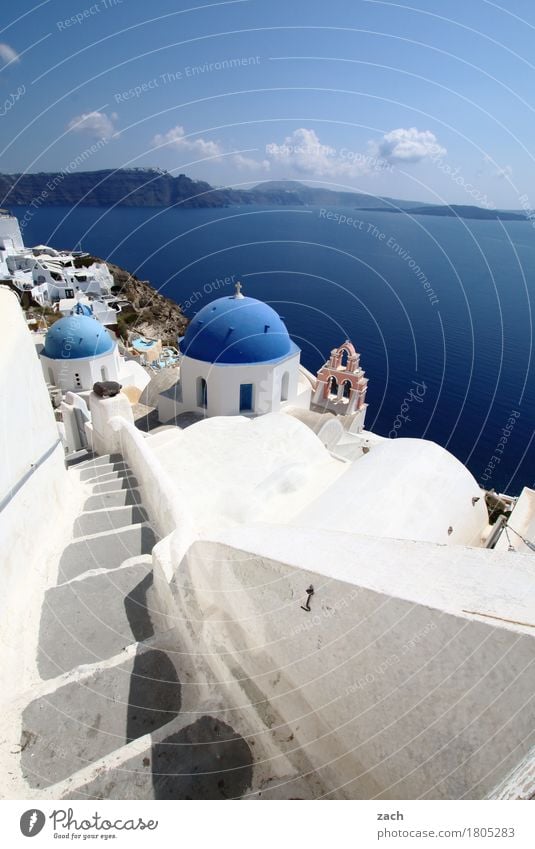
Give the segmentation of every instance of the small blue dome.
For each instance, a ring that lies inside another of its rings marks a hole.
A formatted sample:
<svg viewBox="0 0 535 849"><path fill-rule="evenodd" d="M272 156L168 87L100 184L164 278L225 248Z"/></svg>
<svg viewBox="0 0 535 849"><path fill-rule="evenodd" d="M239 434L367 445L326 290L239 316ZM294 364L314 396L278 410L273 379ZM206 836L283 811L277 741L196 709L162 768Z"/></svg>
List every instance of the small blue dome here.
<svg viewBox="0 0 535 849"><path fill-rule="evenodd" d="M222 365L263 363L278 360L298 351L297 347L291 340L283 322L277 313L265 303L252 298L238 295L218 299L207 305L198 312L189 325L186 333L180 344L180 350L184 355L194 359Z"/></svg>
<svg viewBox="0 0 535 849"><path fill-rule="evenodd" d="M74 314L63 318L53 324L47 332L43 351L43 355L51 359L71 359L92 358L110 352L114 349L115 343L102 324L95 319L85 315Z"/></svg>
<svg viewBox="0 0 535 849"><path fill-rule="evenodd" d="M71 311L72 314L81 315L92 316L93 312L91 307L87 304L82 303L78 302L74 308Z"/></svg>

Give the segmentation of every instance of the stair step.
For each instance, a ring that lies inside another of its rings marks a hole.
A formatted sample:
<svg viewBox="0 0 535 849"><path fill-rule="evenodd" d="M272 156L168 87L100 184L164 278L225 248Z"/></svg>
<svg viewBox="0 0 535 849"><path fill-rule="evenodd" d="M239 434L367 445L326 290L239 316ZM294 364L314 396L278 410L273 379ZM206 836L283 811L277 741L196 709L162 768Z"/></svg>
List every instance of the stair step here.
<svg viewBox="0 0 535 849"><path fill-rule="evenodd" d="M79 799L90 798L183 800L200 799L225 799L240 798L250 789L253 777L253 757L251 749L245 739L228 724L208 714L176 730L177 721L172 722L167 735L160 730L152 744L126 761L122 759L119 766L105 769L93 780L65 795L63 799Z"/></svg>
<svg viewBox="0 0 535 849"><path fill-rule="evenodd" d="M108 463L95 466L91 466L81 469L80 474L80 480L86 481L100 478L112 473L132 474L132 473L127 464L122 460L114 463Z"/></svg>
<svg viewBox="0 0 535 849"><path fill-rule="evenodd" d="M124 470L120 470L108 472L108 473L87 479L85 482L91 485L95 486L112 481L123 480L129 481L134 480L133 473L129 468Z"/></svg>
<svg viewBox="0 0 535 849"><path fill-rule="evenodd" d="M131 490L137 488L139 485L138 480L134 477L126 477L122 478L114 478L108 481L94 485L92 490L94 494L100 494L110 492L119 491L123 489L126 490Z"/></svg>
<svg viewBox="0 0 535 849"><path fill-rule="evenodd" d="M116 569L127 559L143 554L150 554L157 541L154 532L149 526L141 526L124 528L115 532L73 542L65 549L60 560L58 578L58 583L69 581L73 578L95 569Z"/></svg>
<svg viewBox="0 0 535 849"><path fill-rule="evenodd" d="M97 468L102 465L107 465L111 463L124 462L124 458L120 454L116 454L98 455L94 454L87 457L84 461L77 464L77 469L92 468Z"/></svg>
<svg viewBox="0 0 535 849"><path fill-rule="evenodd" d="M152 587L152 567L145 563L137 563L121 569L92 576L50 589L45 596L41 619L37 662L40 675L45 679L56 677L82 664L93 664L118 654L129 644L146 640L155 634L146 595Z"/></svg>
<svg viewBox="0 0 535 849"><path fill-rule="evenodd" d="M137 504L141 504L141 497L138 489L122 489L90 496L86 501L83 508L84 512Z"/></svg>
<svg viewBox="0 0 535 849"><path fill-rule="evenodd" d="M24 743L21 755L21 768L24 777L31 788L44 788L63 780L74 773L128 743L164 725L179 714L181 706L181 685L175 668L169 656L161 650L140 647L135 657L117 666L99 671L82 682L73 682L59 688L44 698L34 700L25 708L22 718L22 739Z"/></svg>
<svg viewBox="0 0 535 849"><path fill-rule="evenodd" d="M74 537L78 537L93 534L103 533L115 529L123 528L135 524L146 522L148 518L145 510L137 506L127 506L90 512L81 514L74 523L73 532Z"/></svg>
<svg viewBox="0 0 535 849"><path fill-rule="evenodd" d="M82 800L87 799L106 800L113 799L146 800L155 798L152 785L151 754L152 747L150 737L144 740L136 741L116 751L102 762L98 762L98 774L80 783L78 775L73 775L69 781L74 786L63 792L66 783L54 788L54 797L64 800ZM105 763L111 758L116 762L111 765ZM143 741L144 745L140 750Z"/></svg>
<svg viewBox="0 0 535 849"><path fill-rule="evenodd" d="M79 449L81 450L71 453L66 459L66 466L69 468L81 469L87 466L94 459L98 459L98 456L86 449Z"/></svg>

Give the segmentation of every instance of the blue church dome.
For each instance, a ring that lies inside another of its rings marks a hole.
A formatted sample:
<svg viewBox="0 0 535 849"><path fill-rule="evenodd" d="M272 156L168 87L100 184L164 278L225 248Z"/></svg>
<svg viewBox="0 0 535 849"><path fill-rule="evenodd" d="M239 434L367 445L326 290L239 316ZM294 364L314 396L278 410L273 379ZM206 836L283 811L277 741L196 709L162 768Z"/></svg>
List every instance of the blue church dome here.
<svg viewBox="0 0 535 849"><path fill-rule="evenodd" d="M71 359L92 358L110 352L114 349L115 343L102 324L95 319L85 315L74 314L63 318L53 324L47 332L43 351L43 355L51 359Z"/></svg>
<svg viewBox="0 0 535 849"><path fill-rule="evenodd" d="M78 302L72 310L72 314L92 316L93 312L91 307L87 304L82 303Z"/></svg>
<svg viewBox="0 0 535 849"><path fill-rule="evenodd" d="M263 363L279 360L300 350L292 341L283 322L277 313L264 302L241 295L239 283L235 295L218 299L202 308L192 320L180 344L180 350L184 355L194 359L222 365Z"/></svg>

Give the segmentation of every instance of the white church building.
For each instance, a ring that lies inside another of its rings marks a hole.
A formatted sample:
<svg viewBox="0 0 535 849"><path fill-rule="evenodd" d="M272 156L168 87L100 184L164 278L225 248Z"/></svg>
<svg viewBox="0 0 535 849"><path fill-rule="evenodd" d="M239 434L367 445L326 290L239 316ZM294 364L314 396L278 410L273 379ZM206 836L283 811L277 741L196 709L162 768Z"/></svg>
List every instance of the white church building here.
<svg viewBox="0 0 535 849"><path fill-rule="evenodd" d="M134 386L142 391L151 379L140 364L133 360L126 360L119 353L117 341L102 323L93 317L89 310L84 311L84 305L78 304L73 313L55 322L48 330L40 356L42 366L46 381L65 392L70 391L84 393L91 390L95 382L106 381L116 381L125 386Z"/></svg>
<svg viewBox="0 0 535 849"><path fill-rule="evenodd" d="M289 406L309 408L313 377L300 366L300 351L291 339L281 318L270 306L258 300L243 295L239 282L234 295L218 299L207 305L195 315L180 343L181 358L178 383L160 397L158 408L160 421L166 422L185 412L201 412L208 417L224 415L239 415L252 416L279 411Z"/></svg>

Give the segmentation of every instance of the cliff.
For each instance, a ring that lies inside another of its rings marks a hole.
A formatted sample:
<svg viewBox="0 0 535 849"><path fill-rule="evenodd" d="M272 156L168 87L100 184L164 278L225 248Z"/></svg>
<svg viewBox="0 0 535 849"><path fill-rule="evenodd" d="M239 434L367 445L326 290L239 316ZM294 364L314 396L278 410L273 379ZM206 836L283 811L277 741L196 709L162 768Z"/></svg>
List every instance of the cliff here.
<svg viewBox="0 0 535 849"><path fill-rule="evenodd" d="M134 330L151 338L160 338L164 344L177 346L177 334L183 335L188 324L188 320L177 303L157 292L147 281L143 281L116 265L108 262L107 265L114 279L114 293L127 300L132 304L133 310L123 312L118 315L118 328L125 341L129 330ZM76 263L79 268L97 262L105 261L93 256L77 258Z"/></svg>
<svg viewBox="0 0 535 849"><path fill-rule="evenodd" d="M180 208L221 207L239 204L299 203L298 198L281 193L279 197L264 193L262 189L251 191L215 188L203 181L193 180L182 174L176 177L159 169L134 168L102 171L12 174L0 174L0 195L3 205L38 206L70 206L75 205L103 207L107 206L164 207L176 205Z"/></svg>
<svg viewBox="0 0 535 849"><path fill-rule="evenodd" d="M206 182L191 179L183 174L176 177L159 169L133 168L103 171L14 174L0 174L0 195L3 205L38 206L69 206L76 205L100 207L113 206L200 208L219 208L235 205L292 206L317 205L356 208L369 207L380 208L421 206L420 202L396 200L357 192L336 191L320 187L311 187L297 181L267 181L249 189L214 188Z"/></svg>

